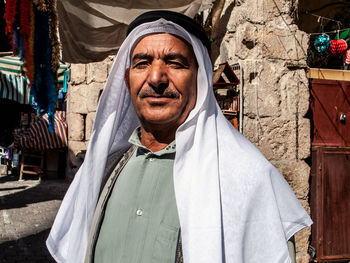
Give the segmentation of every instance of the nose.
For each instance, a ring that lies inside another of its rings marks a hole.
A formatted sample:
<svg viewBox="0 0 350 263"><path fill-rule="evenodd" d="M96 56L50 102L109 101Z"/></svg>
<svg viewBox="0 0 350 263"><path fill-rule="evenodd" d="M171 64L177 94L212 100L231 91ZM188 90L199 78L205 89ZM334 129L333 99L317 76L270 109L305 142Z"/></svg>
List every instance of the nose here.
<svg viewBox="0 0 350 263"><path fill-rule="evenodd" d="M169 81L166 66L165 64L159 61L153 61L152 66L151 64L148 79L148 83L157 93L161 93L168 87Z"/></svg>

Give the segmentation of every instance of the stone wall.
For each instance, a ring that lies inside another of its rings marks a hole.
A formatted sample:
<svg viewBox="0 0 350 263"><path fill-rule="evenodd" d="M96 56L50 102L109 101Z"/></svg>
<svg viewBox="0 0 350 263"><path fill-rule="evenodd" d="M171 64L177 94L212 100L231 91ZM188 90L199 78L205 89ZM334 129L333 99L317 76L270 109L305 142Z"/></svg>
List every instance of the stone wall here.
<svg viewBox="0 0 350 263"><path fill-rule="evenodd" d="M309 211L308 196L310 167L305 161L310 155L310 121L305 116L309 108L309 99L308 80L305 73L308 35L298 29L290 14L293 8L291 0L238 0L226 2L219 22L220 26L213 43L212 57L215 65L228 61L231 64L240 63L243 70L243 105L244 109L243 130L244 135L253 142L280 171L291 185L304 207ZM72 178L80 164L90 136L99 96L108 75L112 62L112 57L102 62L84 65L78 64L72 66L72 80L69 87L68 102L69 145L70 151L67 172ZM307 229L296 235L297 263L305 263L310 260L307 252L310 229Z"/></svg>
<svg viewBox="0 0 350 263"><path fill-rule="evenodd" d="M255 144L278 169L282 173L294 190L297 196L307 211L310 211L308 200L310 167L305 161L310 155L310 119L304 118L309 108L309 96L308 81L305 71L309 36L305 32L300 31L290 15L293 8L291 0L238 0L236 1L227 1L223 10L220 23L222 32L218 33L213 43L213 54L214 66L227 61L231 64L240 63L243 70L243 132L246 137ZM306 229L296 235L297 263L303 263L310 262L307 252L310 229Z"/></svg>
<svg viewBox="0 0 350 263"><path fill-rule="evenodd" d="M87 64L71 64L71 81L68 89L67 106L68 138L68 147L69 149L66 174L68 178L72 178L82 163L90 136L99 98L103 89L113 61L113 57L109 57L102 62Z"/></svg>

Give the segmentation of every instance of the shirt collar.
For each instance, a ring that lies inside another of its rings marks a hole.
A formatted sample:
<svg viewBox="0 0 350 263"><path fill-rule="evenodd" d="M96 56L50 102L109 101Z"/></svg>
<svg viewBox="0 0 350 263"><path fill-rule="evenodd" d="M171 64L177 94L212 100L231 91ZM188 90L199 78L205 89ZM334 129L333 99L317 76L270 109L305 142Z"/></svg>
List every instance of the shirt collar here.
<svg viewBox="0 0 350 263"><path fill-rule="evenodd" d="M130 143L142 149L144 153L152 153L152 151L143 145L142 145L140 140L141 128L139 127L134 130L129 139L129 143ZM153 153L154 155L158 155L159 156L165 154L175 153L176 151L176 147L175 140L168 145L164 148L163 149Z"/></svg>

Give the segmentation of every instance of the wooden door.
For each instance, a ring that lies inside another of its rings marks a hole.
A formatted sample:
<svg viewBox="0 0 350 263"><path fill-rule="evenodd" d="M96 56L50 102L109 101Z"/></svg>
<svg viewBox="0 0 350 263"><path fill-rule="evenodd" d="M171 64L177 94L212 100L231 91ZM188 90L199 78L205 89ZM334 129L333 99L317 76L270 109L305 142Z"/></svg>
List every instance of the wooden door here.
<svg viewBox="0 0 350 263"><path fill-rule="evenodd" d="M314 223L312 230L312 244L316 249L316 258L318 262L329 262L343 260L350 260L350 147L345 148L329 147L313 147L312 193L313 193L311 202L312 216Z"/></svg>
<svg viewBox="0 0 350 263"><path fill-rule="evenodd" d="M329 262L350 261L350 124L350 82L331 81L319 80L313 80L311 84L311 107L313 115L312 142L312 162L311 185L311 212L314 223L312 227L312 245L316 251L316 256L315 261L320 262Z"/></svg>

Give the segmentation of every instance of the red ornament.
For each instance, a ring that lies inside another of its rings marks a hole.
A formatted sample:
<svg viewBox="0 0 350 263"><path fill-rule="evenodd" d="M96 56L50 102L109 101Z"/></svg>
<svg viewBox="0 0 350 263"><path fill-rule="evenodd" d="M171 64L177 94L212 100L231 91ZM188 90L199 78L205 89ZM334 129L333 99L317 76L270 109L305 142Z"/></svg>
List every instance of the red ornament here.
<svg viewBox="0 0 350 263"><path fill-rule="evenodd" d="M344 53L347 49L348 46L346 41L342 39L337 39L339 40L331 40L330 47L330 53L333 55L340 55Z"/></svg>
<svg viewBox="0 0 350 263"><path fill-rule="evenodd" d="M344 53L343 60L344 58L344 62L346 65L350 65L350 49L348 50Z"/></svg>

